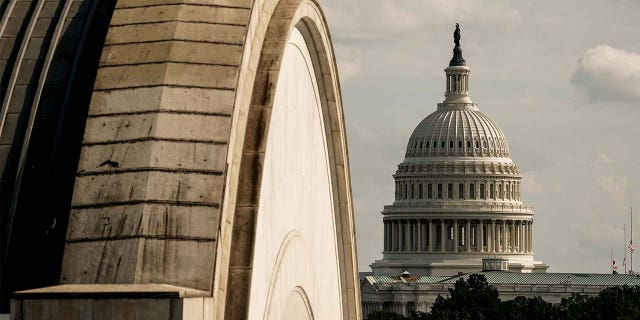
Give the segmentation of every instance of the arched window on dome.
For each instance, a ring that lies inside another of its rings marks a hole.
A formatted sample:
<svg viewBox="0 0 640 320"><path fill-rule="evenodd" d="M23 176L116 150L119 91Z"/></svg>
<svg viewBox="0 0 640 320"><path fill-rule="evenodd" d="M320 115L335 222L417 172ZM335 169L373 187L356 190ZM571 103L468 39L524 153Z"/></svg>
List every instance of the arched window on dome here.
<svg viewBox="0 0 640 320"><path fill-rule="evenodd" d="M443 197L443 187L441 183L438 183L437 188L437 195L438 199L442 199Z"/></svg>
<svg viewBox="0 0 640 320"><path fill-rule="evenodd" d="M471 141L469 140L466 141L467 147L469 150L472 146L471 145Z"/></svg>
<svg viewBox="0 0 640 320"><path fill-rule="evenodd" d="M414 190L415 184L413 183L411 183L410 188L410 193L411 199L412 199L416 198L414 196Z"/></svg>
<svg viewBox="0 0 640 320"><path fill-rule="evenodd" d="M430 143L430 142L431 141L426 141L426 144L425 145L428 150Z"/></svg>
<svg viewBox="0 0 640 320"><path fill-rule="evenodd" d="M444 149L445 147L445 141L441 141L440 147Z"/></svg>
<svg viewBox="0 0 640 320"><path fill-rule="evenodd" d="M433 141L433 145L432 146L433 148L437 148L437 141Z"/></svg>
<svg viewBox="0 0 640 320"><path fill-rule="evenodd" d="M475 148L478 149L479 147L479 141L476 140L475 143Z"/></svg>
<svg viewBox="0 0 640 320"><path fill-rule="evenodd" d="M463 143L460 139L458 142L458 148L461 149L463 148Z"/></svg>
<svg viewBox="0 0 640 320"><path fill-rule="evenodd" d="M460 183L459 185L458 192L458 198L463 199L464 199L464 184Z"/></svg>
<svg viewBox="0 0 640 320"><path fill-rule="evenodd" d="M511 185L511 191L512 199L515 199L516 197L515 190L514 185L515 187L515 183Z"/></svg>
<svg viewBox="0 0 640 320"><path fill-rule="evenodd" d="M448 198L452 199L454 198L453 185L454 184L450 183L448 185L448 189L447 194Z"/></svg>
<svg viewBox="0 0 640 320"><path fill-rule="evenodd" d="M407 185L405 182L403 185L403 199L407 199Z"/></svg>
<svg viewBox="0 0 640 320"><path fill-rule="evenodd" d="M490 184L490 197L491 199L495 199L494 186L494 184Z"/></svg>
<svg viewBox="0 0 640 320"><path fill-rule="evenodd" d="M498 196L499 199L503 199L503 197L502 184L498 184L497 186Z"/></svg>
<svg viewBox="0 0 640 320"><path fill-rule="evenodd" d="M454 141L449 141L449 148L452 149L454 148Z"/></svg>
<svg viewBox="0 0 640 320"><path fill-rule="evenodd" d="M432 199L433 197L433 188L431 182L430 184L429 182L428 187L427 193L428 199Z"/></svg>
<svg viewBox="0 0 640 320"><path fill-rule="evenodd" d="M485 186L482 182L480 185L480 197L481 199L485 199Z"/></svg>
<svg viewBox="0 0 640 320"><path fill-rule="evenodd" d="M422 149L423 147L423 141L420 141L420 143L419 148Z"/></svg>
<svg viewBox="0 0 640 320"><path fill-rule="evenodd" d="M476 199L475 188L475 186L472 182L469 187L470 200L471 199Z"/></svg>

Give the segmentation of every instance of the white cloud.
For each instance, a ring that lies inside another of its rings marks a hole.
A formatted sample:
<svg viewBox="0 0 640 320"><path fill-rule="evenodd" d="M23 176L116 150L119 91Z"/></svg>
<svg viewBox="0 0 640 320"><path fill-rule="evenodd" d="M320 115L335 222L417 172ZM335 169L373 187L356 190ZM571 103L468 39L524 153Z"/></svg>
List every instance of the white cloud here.
<svg viewBox="0 0 640 320"><path fill-rule="evenodd" d="M332 24L332 34L337 35L343 39L358 40L422 38L431 31L439 30L444 26L452 28L452 24L459 20L464 27L464 21L474 21L501 25L505 27L519 20L521 15L518 10L499 4L479 2L469 0L452 2L447 0L380 0L373 4L368 0L324 0L323 6L331 22L337 22Z"/></svg>
<svg viewBox="0 0 640 320"><path fill-rule="evenodd" d="M340 81L346 81L355 77L357 77L361 70L362 59L362 55L360 49L356 47L352 46L344 45L335 45L336 55L336 59L339 70Z"/></svg>
<svg viewBox="0 0 640 320"><path fill-rule="evenodd" d="M621 202L624 201L625 192L626 184L626 180L624 177L614 176L600 176L597 180L598 183L603 192L613 199Z"/></svg>
<svg viewBox="0 0 640 320"><path fill-rule="evenodd" d="M525 195L537 195L545 193L545 188L544 184L537 179L536 175L530 174L522 174L522 193Z"/></svg>
<svg viewBox="0 0 640 320"><path fill-rule="evenodd" d="M571 82L583 93L594 102L610 102L614 101L633 102L640 102L640 63L640 54L635 53L611 47L607 45L599 45L586 51L572 77Z"/></svg>

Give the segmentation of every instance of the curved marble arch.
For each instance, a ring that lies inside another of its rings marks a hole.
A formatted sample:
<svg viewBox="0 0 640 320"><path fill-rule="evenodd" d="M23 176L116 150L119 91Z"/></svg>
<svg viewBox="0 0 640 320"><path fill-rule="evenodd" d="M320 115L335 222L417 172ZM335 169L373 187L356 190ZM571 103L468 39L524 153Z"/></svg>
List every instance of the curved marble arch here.
<svg viewBox="0 0 640 320"><path fill-rule="evenodd" d="M215 293L219 295L213 299L219 303L225 301L225 318L259 318L256 313L244 314L238 311L249 312L248 304L262 304L247 300L247 296L254 297L250 279L255 278L252 257L254 246L251 242L236 241L236 237L260 237L256 229L256 214L259 220L261 193L264 189L263 170L268 143L269 134L272 114L278 112L272 108L278 92L279 79L285 48L293 36L303 37L309 51L300 50L310 61L315 69L314 80L321 109L320 115L324 133L326 158L329 171L332 213L334 217L335 231L335 244L339 273L334 281L340 284L339 301L342 305L340 312L345 319L360 319L359 288L357 281L354 223L351 203L346 140L339 85L333 51L325 20L316 1L297 1L281 1L274 7L267 2L261 11L265 20L271 14L253 86L251 103L246 114L248 121L244 136L232 132L232 143L243 144L242 154L230 146L230 159L241 159L238 165L229 169L229 190L234 190L233 185L238 184L235 207L236 212L223 211L221 234L218 250ZM270 319L271 300L274 289L272 281L265 307L264 319ZM225 199L225 207L233 207L233 193ZM244 116L241 105L234 113L234 118ZM305 265L303 256L300 256L300 269ZM225 267L229 268L227 273L219 271ZM276 273L278 270L259 270ZM258 19L258 29L263 23ZM309 253L301 248L300 253ZM329 305L320 307L329 309ZM287 243L286 236L282 243ZM253 69L248 65L246 70ZM299 291L305 288L296 287Z"/></svg>

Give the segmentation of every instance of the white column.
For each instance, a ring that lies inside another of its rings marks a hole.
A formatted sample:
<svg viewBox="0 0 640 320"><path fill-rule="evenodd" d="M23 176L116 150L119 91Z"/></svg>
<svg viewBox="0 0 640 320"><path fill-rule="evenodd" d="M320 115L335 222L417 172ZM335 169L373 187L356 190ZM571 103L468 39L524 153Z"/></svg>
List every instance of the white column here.
<svg viewBox="0 0 640 320"><path fill-rule="evenodd" d="M431 218L427 220L428 228L428 252L434 252L434 242L436 241L435 236L436 233L434 232L435 226L432 222Z"/></svg>
<svg viewBox="0 0 640 320"><path fill-rule="evenodd" d="M483 228L484 228L483 222L484 221L480 220L477 229L476 234L478 235L478 239L476 243L477 248L477 252L484 252L484 242L483 244L484 236L484 232Z"/></svg>
<svg viewBox="0 0 640 320"><path fill-rule="evenodd" d="M423 244L422 237L423 230L422 226L422 222L421 220L417 220L417 249L416 251L421 252L423 251L422 242Z"/></svg>
<svg viewBox="0 0 640 320"><path fill-rule="evenodd" d="M446 241L446 237L445 222L442 218L441 220L441 252L445 252L445 250L446 244L445 246Z"/></svg>
<svg viewBox="0 0 640 320"><path fill-rule="evenodd" d="M532 225L532 221L529 221L529 252L533 252L533 240L532 236L533 232L532 230L533 226Z"/></svg>
<svg viewBox="0 0 640 320"><path fill-rule="evenodd" d="M468 219L466 220L465 231L465 240L466 252L471 252L471 243L470 238L471 240L470 231L471 227L470 220Z"/></svg>
<svg viewBox="0 0 640 320"><path fill-rule="evenodd" d="M454 252L458 252L458 246L460 238L459 239L458 221L459 220L455 219L453 225L453 250Z"/></svg>
<svg viewBox="0 0 640 320"><path fill-rule="evenodd" d="M501 252L503 252L503 253L508 251L507 249L508 245L507 230L507 222L508 221L504 220L502 222L502 235L503 239L502 244L502 248Z"/></svg>
<svg viewBox="0 0 640 320"><path fill-rule="evenodd" d="M488 237L489 242L488 246L490 246L489 250L488 251L492 253L495 253L496 251L496 247L495 243L496 237L496 225L495 220L491 220L491 237Z"/></svg>
<svg viewBox="0 0 640 320"><path fill-rule="evenodd" d="M388 239L389 241L388 234L388 223L387 221L383 221L384 229L384 252L387 252L388 250Z"/></svg>
<svg viewBox="0 0 640 320"><path fill-rule="evenodd" d="M515 225L515 221L512 220L511 222L511 226L510 230L511 232L510 243L511 249L510 247L510 252L516 252L516 244Z"/></svg>
<svg viewBox="0 0 640 320"><path fill-rule="evenodd" d="M403 246L402 243L404 237L403 234L403 225L401 220L398 220L397 223L397 250L398 252L402 251Z"/></svg>

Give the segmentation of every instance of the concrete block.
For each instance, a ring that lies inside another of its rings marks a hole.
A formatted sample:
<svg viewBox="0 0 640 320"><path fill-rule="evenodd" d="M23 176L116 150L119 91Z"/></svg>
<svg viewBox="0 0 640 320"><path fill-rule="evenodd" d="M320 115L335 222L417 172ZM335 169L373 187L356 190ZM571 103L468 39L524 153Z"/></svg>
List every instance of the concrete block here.
<svg viewBox="0 0 640 320"><path fill-rule="evenodd" d="M12 37L10 38L6 38L4 37L0 39L0 59L2 60L8 60L12 52L15 48L15 43L16 39Z"/></svg>
<svg viewBox="0 0 640 320"><path fill-rule="evenodd" d="M58 16L64 4L62 1L46 1L43 6L40 12L39 17L44 18L54 18Z"/></svg>
<svg viewBox="0 0 640 320"><path fill-rule="evenodd" d="M231 240L234 244L232 252L230 252L230 267L239 267L252 268L253 254L258 208L254 206L255 207L244 207L236 208L236 213L234 219L234 223L232 238Z"/></svg>
<svg viewBox="0 0 640 320"><path fill-rule="evenodd" d="M26 21L21 18L8 18L6 26L3 35L3 37L13 38L17 37L18 33L19 33L20 29L24 23L28 23L28 21Z"/></svg>
<svg viewBox="0 0 640 320"><path fill-rule="evenodd" d="M230 128L230 118L226 116L187 114L159 113L155 114L145 114L119 115L89 118L86 125L84 144L104 143L114 141L127 141L148 138L154 138L180 140L192 140L207 141L223 143L227 141Z"/></svg>
<svg viewBox="0 0 640 320"><path fill-rule="evenodd" d="M96 90L106 89L131 88L146 86L160 85L165 84L165 76L167 67L167 63L156 63L158 64L135 65L129 66L107 67L102 67L98 69L95 85Z"/></svg>
<svg viewBox="0 0 640 320"><path fill-rule="evenodd" d="M159 284L68 284L17 292L11 302L11 319L18 320L55 319L76 320L92 319L97 320L117 319L160 320L196 320L213 319L207 316L208 310L212 308L213 300L208 292L190 288Z"/></svg>
<svg viewBox="0 0 640 320"><path fill-rule="evenodd" d="M36 89L34 85L15 85L13 93L10 102L8 112L11 113L28 113L32 103L33 99L33 95Z"/></svg>
<svg viewBox="0 0 640 320"><path fill-rule="evenodd" d="M133 115L121 115L108 117L92 118L87 119L85 130L84 143L88 144L113 141L124 141L149 137L153 137L153 131L156 120L157 114L135 114Z"/></svg>
<svg viewBox="0 0 640 320"><path fill-rule="evenodd" d="M136 205L123 205L104 208L94 208L72 209L70 216L70 220L67 233L67 241L75 241L92 239L94 240L115 238L134 237L138 236L144 237L179 238L202 239L211 241L215 239L219 221L219 209L212 207L167 205L159 204L138 204Z"/></svg>
<svg viewBox="0 0 640 320"><path fill-rule="evenodd" d="M121 239L103 240L80 242L67 242L65 246L62 266L61 279L61 284L76 283L134 283L136 276L136 272L138 261L138 248L140 239L136 238L130 239Z"/></svg>
<svg viewBox="0 0 640 320"><path fill-rule="evenodd" d="M26 125L27 118L25 114L8 114L6 118L4 126L0 136L0 144L3 145L13 144L15 142L23 141L22 140L24 136L24 132Z"/></svg>
<svg viewBox="0 0 640 320"><path fill-rule="evenodd" d="M50 18L38 18L36 22L35 26L33 30L32 37L41 37L43 38L47 36L47 33L52 32L55 28L55 23L54 19Z"/></svg>
<svg viewBox="0 0 640 320"><path fill-rule="evenodd" d="M215 23L239 25L246 25L249 20L250 10L243 8L220 7L214 6L204 6L180 4L178 5L165 5L116 9L111 21L111 25L117 26L130 24L155 23L163 21L176 21Z"/></svg>
<svg viewBox="0 0 640 320"><path fill-rule="evenodd" d="M107 67L101 67L98 71L95 87L98 90L110 89L144 87L162 85L172 85L189 87L204 88L234 89L237 76L238 68L231 66L203 65L199 65L176 63L153 63L153 64Z"/></svg>
<svg viewBox="0 0 640 320"><path fill-rule="evenodd" d="M108 206L121 204L125 202L182 202L209 205L219 204L223 185L222 176L187 173L179 173L148 171L144 172L126 172L96 176L79 176L76 180L72 205L77 206L91 206L95 205Z"/></svg>
<svg viewBox="0 0 640 320"><path fill-rule="evenodd" d="M250 8L254 0L182 0L181 2L185 4L195 4L217 6L224 6L239 7ZM175 4L176 0L122 0L117 2L116 8L122 8L137 7L154 5L171 4Z"/></svg>
<svg viewBox="0 0 640 320"><path fill-rule="evenodd" d="M231 125L231 119L226 116L218 116L183 114L162 113L157 115L157 122L154 131L155 136L160 137L195 140L212 141L226 143L230 137L228 137Z"/></svg>
<svg viewBox="0 0 640 320"><path fill-rule="evenodd" d="M166 71L166 83L171 84L185 86L213 88L226 89L235 89L238 73L238 67L226 66L215 66L195 65L175 63L168 63Z"/></svg>
<svg viewBox="0 0 640 320"><path fill-rule="evenodd" d="M146 239L143 244L141 273L139 281L143 283L164 283L184 286L200 290L211 291L211 276L213 273L215 254L215 242L166 240L150 239Z"/></svg>
<svg viewBox="0 0 640 320"><path fill-rule="evenodd" d="M242 48L236 45L226 44L177 41L166 41L164 42L143 43L133 44L111 45L104 48L100 64L104 66L113 65L133 64L157 62L183 62L205 64L214 64L238 66L242 55Z"/></svg>
<svg viewBox="0 0 640 320"><path fill-rule="evenodd" d="M91 107L89 111L89 115L95 115L119 113L125 113L146 112L158 110L166 110L188 112L209 113L231 115L233 108L235 96L234 92L230 90L191 88L167 87L159 86L161 87L142 88L102 91L93 92Z"/></svg>
<svg viewBox="0 0 640 320"><path fill-rule="evenodd" d="M106 45L126 43L148 42L152 41L173 40L188 40L195 41L225 43L239 45L243 44L246 27L242 26L222 25L217 25L200 23L168 21L137 25L111 26L105 42Z"/></svg>

